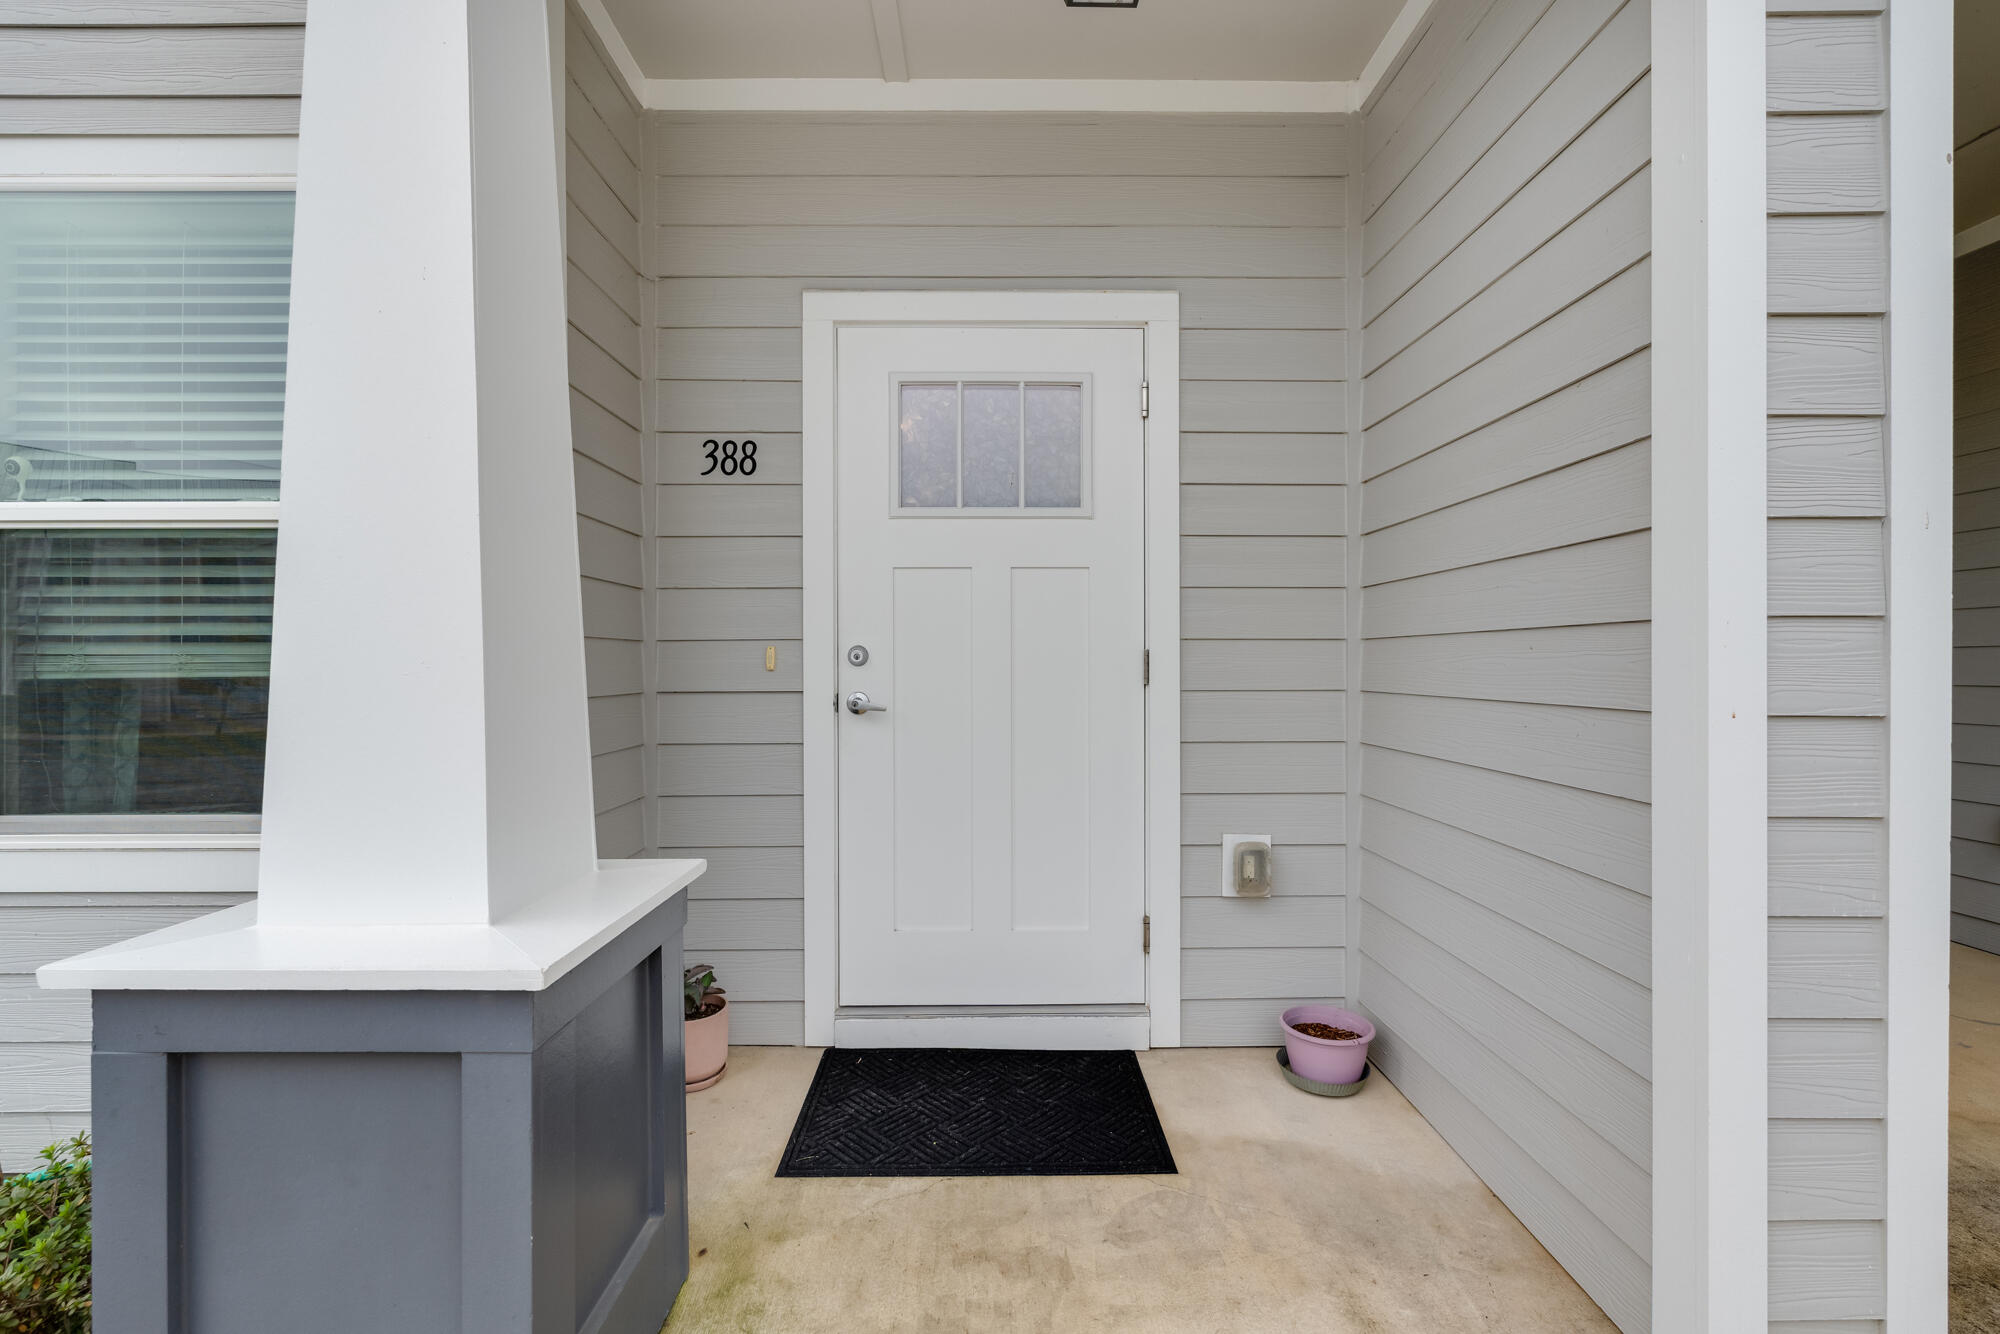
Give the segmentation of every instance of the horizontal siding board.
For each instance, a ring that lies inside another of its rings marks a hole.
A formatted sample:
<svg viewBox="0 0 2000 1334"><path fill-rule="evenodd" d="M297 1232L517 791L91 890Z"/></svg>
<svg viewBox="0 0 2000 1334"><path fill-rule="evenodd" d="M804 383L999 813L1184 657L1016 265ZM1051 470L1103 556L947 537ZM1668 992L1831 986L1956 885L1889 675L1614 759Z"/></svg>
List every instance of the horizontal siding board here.
<svg viewBox="0 0 2000 1334"><path fill-rule="evenodd" d="M1181 653L1182 685L1186 691L1260 690L1279 691L1339 691L1346 683L1343 645L1334 640L1184 640Z"/></svg>
<svg viewBox="0 0 2000 1334"><path fill-rule="evenodd" d="M1774 618L1769 625L1768 660L1769 712L1774 715L1834 715L1881 716L1887 712L1886 623L1878 618L1792 618Z"/></svg>
<svg viewBox="0 0 2000 1334"><path fill-rule="evenodd" d="M1769 1237L1770 1272L1769 1299L1772 1320L1882 1318L1886 1313L1886 1263L1884 1224L1870 1221L1772 1222Z"/></svg>
<svg viewBox="0 0 2000 1334"><path fill-rule="evenodd" d="M206 136L210 135L291 136L298 133L299 99L295 96L249 97L160 96L156 97L108 96L96 97L0 96L0 135Z"/></svg>
<svg viewBox="0 0 2000 1334"><path fill-rule="evenodd" d="M1267 834L1276 842L1335 844L1345 842L1345 804L1339 794L1284 794L1182 796L1182 840L1194 844L1218 843L1225 832L1249 831Z"/></svg>
<svg viewBox="0 0 2000 1334"><path fill-rule="evenodd" d="M1100 275L1136 277L1166 273L1193 277L1322 278L1343 276L1344 240L1340 228L1078 227L736 225L724 227L669 226L655 229L650 260L660 276L758 277L785 276L907 277L1012 276L1093 278Z"/></svg>
<svg viewBox="0 0 2000 1334"><path fill-rule="evenodd" d="M655 653L656 689L669 692L796 691L802 687L801 644L797 641L760 642L754 641L707 641L661 642ZM766 670L767 649L775 649L775 668Z"/></svg>
<svg viewBox="0 0 2000 1334"><path fill-rule="evenodd" d="M1874 414L1884 411L1886 400L1884 329L1880 317L1774 315L1769 319L1767 339L1767 385L1771 413L1827 414L1832 413Z"/></svg>
<svg viewBox="0 0 2000 1334"><path fill-rule="evenodd" d="M1770 311L1783 315L1880 314L1887 307L1887 220L1882 216L1773 218L1767 226L1767 288Z"/></svg>
<svg viewBox="0 0 2000 1334"><path fill-rule="evenodd" d="M1767 437L1767 482L1769 514L1773 517L1821 517L1876 516L1886 513L1883 420L1876 417L1793 417L1769 419Z"/></svg>
<svg viewBox="0 0 2000 1334"><path fill-rule="evenodd" d="M1346 436L1335 433L1267 433L1185 432L1181 439L1181 478L1184 483L1214 483L1284 485L1320 485L1338 483L1344 478Z"/></svg>
<svg viewBox="0 0 2000 1334"><path fill-rule="evenodd" d="M1343 950L1336 948L1284 948L1254 949L1190 949L1183 955L1181 993L1184 1002L1258 997L1281 998L1314 993L1341 995L1347 991ZM1278 1028L1275 1011L1272 1016L1272 1032Z"/></svg>
<svg viewBox="0 0 2000 1334"><path fill-rule="evenodd" d="M1772 616L1881 616L1886 610L1884 527L1880 519L1773 519L1768 524L1768 594Z"/></svg>
<svg viewBox="0 0 2000 1334"><path fill-rule="evenodd" d="M1181 697L1183 742L1238 741L1337 741L1345 739L1344 694L1336 690L1186 690Z"/></svg>
<svg viewBox="0 0 2000 1334"><path fill-rule="evenodd" d="M1262 535L1337 536L1344 532L1346 509L1344 486L1298 486L1183 484L1180 489L1180 530L1183 535Z"/></svg>
<svg viewBox="0 0 2000 1334"><path fill-rule="evenodd" d="M1184 431L1248 432L1329 432L1346 425L1347 386L1343 383L1323 381L1185 381L1181 387L1180 415Z"/></svg>
<svg viewBox="0 0 2000 1334"><path fill-rule="evenodd" d="M1780 1221L1884 1218L1886 1189L1886 1148L1883 1122L1867 1120L1774 1120L1769 1127L1770 1188L1769 1218Z"/></svg>
<svg viewBox="0 0 2000 1334"><path fill-rule="evenodd" d="M1880 820L1774 819L1769 822L1769 903L1772 916L1880 915L1886 908L1887 852L1886 823Z"/></svg>
<svg viewBox="0 0 2000 1334"><path fill-rule="evenodd" d="M1776 817L1880 818L1887 812L1887 730L1883 720L1866 718L1774 718L1769 720L1769 812Z"/></svg>
<svg viewBox="0 0 2000 1334"><path fill-rule="evenodd" d="M803 903L799 900L705 899L689 901L683 948L690 951L740 949L803 949Z"/></svg>
<svg viewBox="0 0 2000 1334"><path fill-rule="evenodd" d="M300 90L304 28L301 24L251 27L0 27L0 96L297 96Z"/></svg>
<svg viewBox="0 0 2000 1334"><path fill-rule="evenodd" d="M1878 111L1886 106L1886 41L1882 19L1876 15L1814 16L1774 17L1767 21L1766 77L1767 109L1775 113L1812 113Z"/></svg>
<svg viewBox="0 0 2000 1334"><path fill-rule="evenodd" d="M1369 693L1363 697L1364 737L1368 744L1640 801L1647 801L1650 784L1650 722L1647 714L1550 705Z"/></svg>
<svg viewBox="0 0 2000 1334"><path fill-rule="evenodd" d="M1185 639L1338 639L1346 633L1345 589L1333 588L1191 588L1181 591L1181 632Z"/></svg>
<svg viewBox="0 0 2000 1334"><path fill-rule="evenodd" d="M1346 582L1346 540L1318 537L1194 536L1181 539L1181 580L1183 588L1220 587L1300 587L1339 588Z"/></svg>
<svg viewBox="0 0 2000 1334"><path fill-rule="evenodd" d="M1452 890L1484 908L1642 985L1650 981L1650 905L1645 896L1501 843L1379 801L1363 799L1361 821L1363 846L1370 852Z"/></svg>
<svg viewBox="0 0 2000 1334"><path fill-rule="evenodd" d="M770 899L803 898L803 850L799 847L741 847L693 846L660 848L659 855L668 858L701 858L707 861L707 871L690 886L689 899Z"/></svg>
<svg viewBox="0 0 2000 1334"><path fill-rule="evenodd" d="M1389 467L1371 450L1363 460L1369 475L1365 516L1370 532L1470 499L1645 438L1650 426L1650 357L1642 351L1416 458Z"/></svg>
<svg viewBox="0 0 2000 1334"><path fill-rule="evenodd" d="M1338 1004L1341 998L1338 992L1296 995L1272 998L1237 998L1206 1000L1184 998L1181 1005L1182 1045L1189 1047L1270 1046L1278 1039L1277 1016L1290 1006L1308 1004Z"/></svg>
<svg viewBox="0 0 2000 1334"><path fill-rule="evenodd" d="M1364 751L1363 768L1368 796L1487 838L1499 840L1528 853L1644 894L1650 888L1650 812L1640 803L1368 745Z"/></svg>
<svg viewBox="0 0 2000 1334"><path fill-rule="evenodd" d="M1345 280L1300 278L1246 279L1106 276L1090 280L1094 290L1153 290L1168 287L1180 293L1182 329L1340 329L1346 325ZM799 327L805 290L914 290L938 287L936 279L924 277L813 275L749 278L663 275L651 270L648 275L663 279L655 287L654 319L661 327ZM992 277L958 275L948 284L955 290L1076 290L1076 278L1043 276Z"/></svg>
<svg viewBox="0 0 2000 1334"><path fill-rule="evenodd" d="M1267 899L1215 898L1184 898L1181 909L1184 950L1302 947L1336 947L1345 943L1345 900L1331 896L1273 896Z"/></svg>
<svg viewBox="0 0 2000 1334"><path fill-rule="evenodd" d="M797 693L769 693L661 694L654 696L657 739L664 744L802 743L802 699Z"/></svg>
<svg viewBox="0 0 2000 1334"><path fill-rule="evenodd" d="M1650 706L1650 626L1643 622L1375 639L1367 645L1367 683L1371 692L1565 705L1603 709L1644 710Z"/></svg>
<svg viewBox="0 0 2000 1334"><path fill-rule="evenodd" d="M752 114L652 113L649 150L653 172L669 176L886 176L949 177L968 173L991 176L1199 176L1326 177L1345 173L1345 136L1332 132L1339 123L1335 117L1290 116L1275 124L1255 117L1058 115L756 113Z"/></svg>
<svg viewBox="0 0 2000 1334"><path fill-rule="evenodd" d="M1182 792L1187 793L1247 793L1338 792L1346 790L1346 747L1337 743L1276 742L1232 743L1186 743L1181 748Z"/></svg>
<svg viewBox="0 0 2000 1334"><path fill-rule="evenodd" d="M668 744L657 746L657 793L663 796L780 796L803 794L802 746L798 744L758 744L735 742L720 744Z"/></svg>
<svg viewBox="0 0 2000 1334"><path fill-rule="evenodd" d="M808 218L820 226L916 225L939 226L1185 226L1284 227L1321 226L1344 215L1343 178L1326 176L1119 176L1045 175L1009 176L965 174L963 162L956 173L919 183L900 175L821 175L705 176L697 186L674 176L654 177L653 218L669 226L754 226L785 218Z"/></svg>
<svg viewBox="0 0 2000 1334"><path fill-rule="evenodd" d="M1463 1034L1462 1042L1509 1054L1515 1068L1597 1136L1641 1168L1650 1163L1650 1098L1648 1080L1461 961L1367 900L1363 903L1361 932L1365 945L1364 976L1378 966L1416 998L1446 1014ZM1396 1032L1395 1018L1384 1009L1376 1013Z"/></svg>
<svg viewBox="0 0 2000 1334"><path fill-rule="evenodd" d="M1884 211L1887 206L1887 153L1886 120L1876 115L1773 116L1767 120L1767 210L1773 214L1855 214Z"/></svg>
<svg viewBox="0 0 2000 1334"><path fill-rule="evenodd" d="M1638 531L1650 525L1650 448L1644 443L1631 445L1370 533L1361 544L1364 582L1372 585Z"/></svg>
<svg viewBox="0 0 2000 1334"><path fill-rule="evenodd" d="M1881 1018L1886 1005L1887 931L1884 918L1849 917L1828 919L1774 918L1769 925L1768 1012L1773 1018Z"/></svg>
<svg viewBox="0 0 2000 1334"><path fill-rule="evenodd" d="M56 960L113 944L207 913L211 908L168 906L12 906L0 904L0 974L27 973Z"/></svg>
<svg viewBox="0 0 2000 1334"><path fill-rule="evenodd" d="M1651 610L1650 540L1646 534L1633 534L1370 587L1363 609L1364 635L1374 638L1647 620Z"/></svg>
<svg viewBox="0 0 2000 1334"><path fill-rule="evenodd" d="M1651 1008L1649 989L1612 970L1597 965L1517 922L1381 856L1364 857L1363 895L1371 913L1384 913L1573 1033L1645 1078L1650 1072Z"/></svg>
<svg viewBox="0 0 2000 1334"><path fill-rule="evenodd" d="M1886 1097L1885 1033L1880 1020L1773 1020L1769 1023L1770 1100L1769 1113L1772 1118L1835 1119L1883 1117Z"/></svg>

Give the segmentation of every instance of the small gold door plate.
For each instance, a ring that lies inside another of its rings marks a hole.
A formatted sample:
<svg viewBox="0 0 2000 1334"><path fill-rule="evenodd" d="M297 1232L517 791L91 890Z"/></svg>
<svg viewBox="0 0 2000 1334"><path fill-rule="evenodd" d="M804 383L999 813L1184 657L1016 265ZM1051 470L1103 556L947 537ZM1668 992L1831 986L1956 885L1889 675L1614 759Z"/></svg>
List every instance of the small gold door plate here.
<svg viewBox="0 0 2000 1334"><path fill-rule="evenodd" d="M765 660L765 671L775 671L776 661L776 648L774 644L766 647Z"/></svg>

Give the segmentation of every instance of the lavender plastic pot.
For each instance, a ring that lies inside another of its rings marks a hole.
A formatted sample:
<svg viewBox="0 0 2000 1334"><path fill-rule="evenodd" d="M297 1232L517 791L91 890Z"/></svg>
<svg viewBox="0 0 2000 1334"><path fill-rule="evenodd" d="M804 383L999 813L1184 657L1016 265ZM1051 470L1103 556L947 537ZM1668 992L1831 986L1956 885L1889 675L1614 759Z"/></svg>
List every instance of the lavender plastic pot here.
<svg viewBox="0 0 2000 1334"><path fill-rule="evenodd" d="M1291 1071L1305 1079L1328 1084L1351 1084L1361 1079L1366 1065L1369 1045L1375 1034L1371 1023L1359 1014L1332 1005L1309 1004L1288 1008L1281 1016L1281 1026ZM1297 1031L1291 1026L1297 1022L1317 1022L1359 1033L1359 1038L1342 1041L1317 1038Z"/></svg>

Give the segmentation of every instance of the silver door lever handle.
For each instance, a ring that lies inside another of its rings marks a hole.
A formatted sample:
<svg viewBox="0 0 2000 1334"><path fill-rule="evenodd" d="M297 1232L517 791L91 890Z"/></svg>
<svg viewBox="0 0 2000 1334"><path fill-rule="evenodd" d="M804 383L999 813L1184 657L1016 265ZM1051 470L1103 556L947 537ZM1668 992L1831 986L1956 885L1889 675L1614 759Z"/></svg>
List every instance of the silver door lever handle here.
<svg viewBox="0 0 2000 1334"><path fill-rule="evenodd" d="M846 698L846 707L850 712L858 715L873 711L887 711L887 706L873 703L865 692L857 691L849 694Z"/></svg>

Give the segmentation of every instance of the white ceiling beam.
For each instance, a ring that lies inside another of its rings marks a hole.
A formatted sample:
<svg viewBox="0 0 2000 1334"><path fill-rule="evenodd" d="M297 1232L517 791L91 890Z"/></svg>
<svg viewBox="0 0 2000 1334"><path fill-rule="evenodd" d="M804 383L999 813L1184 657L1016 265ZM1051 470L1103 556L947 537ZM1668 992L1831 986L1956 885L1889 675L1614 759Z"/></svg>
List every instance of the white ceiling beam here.
<svg viewBox="0 0 2000 1334"><path fill-rule="evenodd" d="M570 0L617 71L633 101L643 109L647 109L646 98L647 79L618 28L606 9L603 0Z"/></svg>
<svg viewBox="0 0 2000 1334"><path fill-rule="evenodd" d="M660 79L647 81L642 105L653 111L1084 111L1170 113L1345 113L1357 109L1355 81L1292 82L1286 81L1154 80L915 79L895 84L866 78L781 78L773 79Z"/></svg>
<svg viewBox="0 0 2000 1334"><path fill-rule="evenodd" d="M1960 257L1991 245L2000 242L2000 216L1995 216L1958 232L1955 237L1954 257Z"/></svg>
<svg viewBox="0 0 2000 1334"><path fill-rule="evenodd" d="M1365 108L1375 91L1413 45L1425 26L1436 0L1404 0L1404 4L1378 44L1356 83L1354 110Z"/></svg>
<svg viewBox="0 0 2000 1334"><path fill-rule="evenodd" d="M883 80L890 83L908 83L910 78L901 24L899 0L870 0Z"/></svg>

